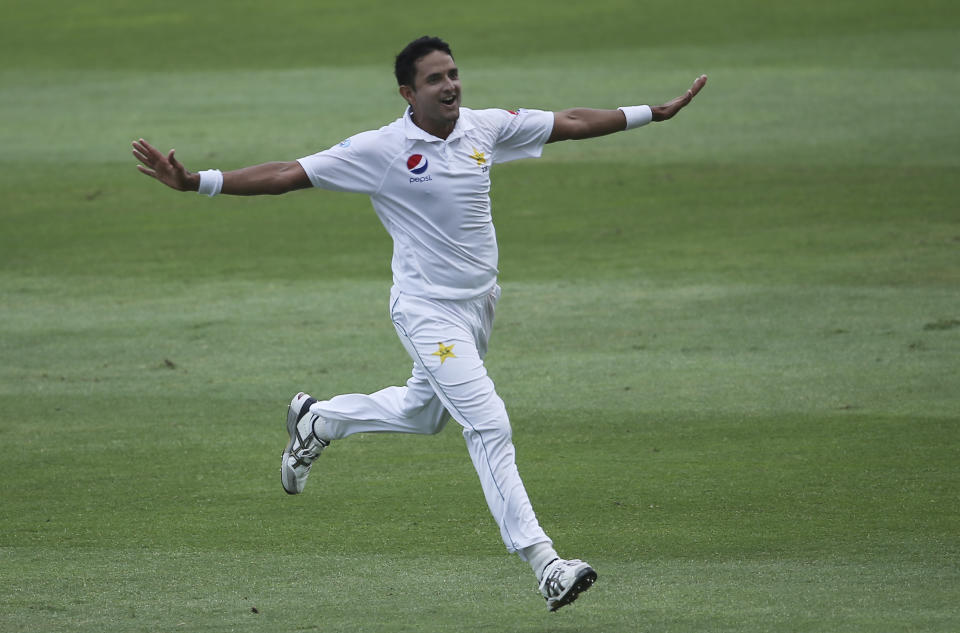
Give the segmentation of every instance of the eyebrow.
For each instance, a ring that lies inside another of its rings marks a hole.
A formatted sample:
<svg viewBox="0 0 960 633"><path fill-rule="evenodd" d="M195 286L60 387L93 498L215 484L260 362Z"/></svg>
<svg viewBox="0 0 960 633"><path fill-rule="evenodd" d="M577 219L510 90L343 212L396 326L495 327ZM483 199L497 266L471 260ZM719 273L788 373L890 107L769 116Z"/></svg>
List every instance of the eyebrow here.
<svg viewBox="0 0 960 633"><path fill-rule="evenodd" d="M426 76L426 80L429 80L442 77L451 73L456 73L457 75L459 71L458 67L455 66L444 72L435 72L430 74Z"/></svg>

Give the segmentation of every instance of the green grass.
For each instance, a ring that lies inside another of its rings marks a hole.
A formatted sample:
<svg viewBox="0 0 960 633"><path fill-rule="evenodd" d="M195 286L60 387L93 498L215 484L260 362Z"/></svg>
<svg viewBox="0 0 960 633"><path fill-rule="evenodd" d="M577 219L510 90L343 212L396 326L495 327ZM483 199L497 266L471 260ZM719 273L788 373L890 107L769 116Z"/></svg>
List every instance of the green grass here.
<svg viewBox="0 0 960 633"><path fill-rule="evenodd" d="M0 631L852 631L957 631L960 622L960 221L954 187L960 165L958 10L948 2L687 3L645 6L602 0L592 3L444 5L397 8L387 3L168 3L164 5L34 3L8 7L0 27L0 602ZM402 109L389 68L396 48L427 31L453 41L469 106L600 107L667 100L705 71L710 84L677 121L607 138L548 147L542 159L497 167L493 191L504 291L487 366L511 413L521 472L543 525L564 555L585 557L600 570L600 582L574 606L549 616L524 563L505 554L455 424L436 437L358 435L326 452L303 496L286 497L276 481L285 400L300 387L321 395L370 391L405 380L410 364L386 319L390 244L364 197L312 191L265 199L206 198L167 191L136 173L128 144L140 135L177 153L193 170L299 157L394 119Z"/></svg>

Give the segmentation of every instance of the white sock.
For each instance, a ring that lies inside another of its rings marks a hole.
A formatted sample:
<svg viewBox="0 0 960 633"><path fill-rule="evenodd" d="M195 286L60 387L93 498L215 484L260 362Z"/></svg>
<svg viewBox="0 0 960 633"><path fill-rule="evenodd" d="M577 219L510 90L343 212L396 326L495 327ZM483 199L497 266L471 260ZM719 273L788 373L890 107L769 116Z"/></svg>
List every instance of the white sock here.
<svg viewBox="0 0 960 633"><path fill-rule="evenodd" d="M530 546L517 551L518 555L525 561L529 563L538 580L540 580L547 565L559 557L554 549L551 542L545 541Z"/></svg>
<svg viewBox="0 0 960 633"><path fill-rule="evenodd" d="M312 425L311 430L315 431L318 438L328 442L332 440L326 427L326 422L318 412L314 411L314 407L316 407L318 403L314 403L311 407L309 411L311 415L303 417L308 420L314 415L318 416L317 419Z"/></svg>

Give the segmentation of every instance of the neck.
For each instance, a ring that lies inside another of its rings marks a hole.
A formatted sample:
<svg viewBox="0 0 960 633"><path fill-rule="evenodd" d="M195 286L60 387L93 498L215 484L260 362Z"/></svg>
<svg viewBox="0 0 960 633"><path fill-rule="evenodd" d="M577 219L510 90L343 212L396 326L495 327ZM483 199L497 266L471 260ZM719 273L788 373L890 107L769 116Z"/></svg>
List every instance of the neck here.
<svg viewBox="0 0 960 633"><path fill-rule="evenodd" d="M441 139L446 139L453 131L456 125L456 121L444 121L439 123L435 126L428 123L420 121L411 107L411 119L415 125L430 134Z"/></svg>

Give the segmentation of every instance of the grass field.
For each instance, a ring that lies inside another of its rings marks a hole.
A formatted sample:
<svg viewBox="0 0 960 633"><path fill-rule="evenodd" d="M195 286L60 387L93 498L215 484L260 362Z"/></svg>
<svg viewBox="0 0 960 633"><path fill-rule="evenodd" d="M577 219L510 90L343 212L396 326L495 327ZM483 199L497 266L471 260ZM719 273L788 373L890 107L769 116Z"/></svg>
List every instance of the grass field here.
<svg viewBox="0 0 960 633"><path fill-rule="evenodd" d="M640 6L619 0L539 5L496 0L480 5L296 2L69 3L55 0L5 6L0 34L0 632L111 631L667 631L954 632L960 630L960 216L956 200L960 161L960 8L947 1L684 2ZM673 122L611 137L548 147L543 158L496 167L493 193L504 291L487 366L510 410L521 471L539 517L563 556L587 558L601 573L597 585L572 607L548 615L526 564L505 554L455 424L436 437L357 435L325 452L303 496L283 495L277 471L286 401L299 388L321 396L376 389L405 380L410 365L386 318L390 243L364 197L313 191L256 200L176 194L137 174L128 144L141 135L197 169L297 158L394 119L403 110L391 74L392 57L405 42L426 32L450 38L463 76L465 106L547 108L664 102L705 72L711 80L696 102Z"/></svg>

